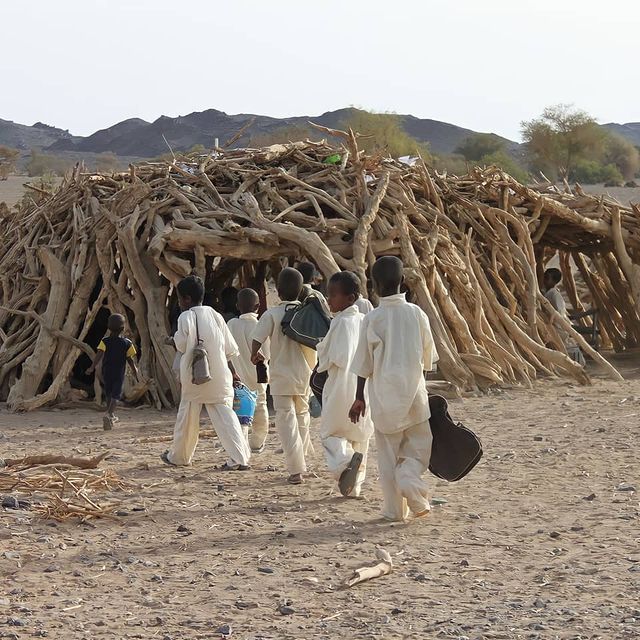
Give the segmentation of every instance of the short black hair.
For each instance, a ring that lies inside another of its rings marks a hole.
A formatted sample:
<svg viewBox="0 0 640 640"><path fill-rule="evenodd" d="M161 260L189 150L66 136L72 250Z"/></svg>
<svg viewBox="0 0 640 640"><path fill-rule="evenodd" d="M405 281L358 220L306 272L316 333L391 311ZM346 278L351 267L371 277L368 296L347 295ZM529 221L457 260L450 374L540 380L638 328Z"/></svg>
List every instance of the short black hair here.
<svg viewBox="0 0 640 640"><path fill-rule="evenodd" d="M177 290L180 296L184 298L190 298L191 301L196 304L201 304L204 298L205 289L203 281L201 278L195 275L189 275L180 281L177 286Z"/></svg>
<svg viewBox="0 0 640 640"><path fill-rule="evenodd" d="M302 289L303 281L303 277L299 270L289 267L282 269L278 277L277 289L280 297L283 301L292 301L297 300Z"/></svg>
<svg viewBox="0 0 640 640"><path fill-rule="evenodd" d="M244 313L247 313L254 310L258 306L260 301L258 293L253 288L244 288L237 293L237 306L240 311Z"/></svg>
<svg viewBox="0 0 640 640"><path fill-rule="evenodd" d="M556 285L560 283L562 279L562 272L557 268L550 268L545 270L545 276L549 276Z"/></svg>
<svg viewBox="0 0 640 640"><path fill-rule="evenodd" d="M317 270L314 264L307 261L298 263L296 268L302 275L303 279L303 283L307 284L312 282L313 279L316 274Z"/></svg>
<svg viewBox="0 0 640 640"><path fill-rule="evenodd" d="M110 332L117 333L123 333L125 326L125 319L123 315L119 314L111 314L108 319L108 323L107 327Z"/></svg>
<svg viewBox="0 0 640 640"><path fill-rule="evenodd" d="M356 274L350 271L342 271L334 274L330 278L329 283L334 283L339 285L341 290L344 295L354 295L356 299L360 296L360 281Z"/></svg>
<svg viewBox="0 0 640 640"><path fill-rule="evenodd" d="M394 256L384 256L377 259L372 268L371 275L377 286L386 290L394 289L399 289L403 279L403 272L404 266L402 261L398 258Z"/></svg>

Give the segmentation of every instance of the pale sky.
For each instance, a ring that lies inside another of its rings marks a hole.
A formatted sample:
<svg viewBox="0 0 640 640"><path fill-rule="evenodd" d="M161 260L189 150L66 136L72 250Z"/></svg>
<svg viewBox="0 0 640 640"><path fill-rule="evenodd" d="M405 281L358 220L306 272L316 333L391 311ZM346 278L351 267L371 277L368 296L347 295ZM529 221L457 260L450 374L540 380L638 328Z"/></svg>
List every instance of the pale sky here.
<svg viewBox="0 0 640 640"><path fill-rule="evenodd" d="M0 64L0 117L29 125L39 120L84 136L132 116L153 120L161 115L178 116L212 107L230 113L256 113L275 116L314 115L350 105L441 120L481 131L492 131L517 140L521 121L538 115L546 105L564 102L585 109L601 122L640 121L640 66L638 59L640 4L638 0L170 0L0 0L3 55Z"/></svg>

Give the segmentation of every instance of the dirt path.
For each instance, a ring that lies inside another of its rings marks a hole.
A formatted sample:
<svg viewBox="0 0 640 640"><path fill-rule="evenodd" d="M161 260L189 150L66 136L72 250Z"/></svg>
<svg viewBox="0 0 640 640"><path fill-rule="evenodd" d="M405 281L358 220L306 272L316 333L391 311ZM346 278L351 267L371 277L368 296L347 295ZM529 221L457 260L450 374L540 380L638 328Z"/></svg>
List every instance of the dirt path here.
<svg viewBox="0 0 640 640"><path fill-rule="evenodd" d="M286 486L274 435L266 452L255 459L251 473L222 473L213 468L224 460L213 439L201 441L193 468L173 469L162 466L158 458L165 444L134 444L139 437L170 434L173 415L144 410L122 411L123 423L112 432L102 432L100 414L82 410L40 412L27 415L0 414L0 449L7 455L70 451L85 455L112 449L113 455L105 464L140 487L125 497L119 521L95 521L90 525L58 524L30 519L28 511L0 513L2 595L0 599L0 638L112 638L208 639L222 637L230 624L233 638L323 639L328 638L640 638L640 510L637 492L616 490L623 483L640 488L640 380L615 384L601 381L588 390L565 383L542 383L530 392L511 392L452 403L452 413L480 433L486 456L470 477L452 486L433 480L434 496L447 500L425 519L405 525L384 524L378 520L380 495L372 462L365 500L340 500L324 470L319 442L312 460L314 473L303 487ZM392 574L346 591L338 587L353 569L374 560L376 544L391 552L396 566ZM285 603L294 612L285 616L277 609Z"/></svg>

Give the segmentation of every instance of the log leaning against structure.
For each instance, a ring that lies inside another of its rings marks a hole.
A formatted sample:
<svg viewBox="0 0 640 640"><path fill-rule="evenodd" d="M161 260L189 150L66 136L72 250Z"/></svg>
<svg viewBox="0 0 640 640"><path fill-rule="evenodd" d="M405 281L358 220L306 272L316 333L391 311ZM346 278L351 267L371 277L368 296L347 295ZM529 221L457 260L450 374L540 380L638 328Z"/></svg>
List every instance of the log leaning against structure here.
<svg viewBox="0 0 640 640"><path fill-rule="evenodd" d="M91 356L97 343L91 327L106 309L126 315L129 335L138 345L143 378L129 394L163 408L175 405L179 395L171 370L174 351L163 342L170 329L169 316L177 280L192 272L201 275L214 294L232 282L256 286L288 261L305 257L315 262L326 278L339 269L352 269L366 286L370 266L379 255L397 254L404 260L410 297L426 311L432 324L443 376L460 389L485 389L493 385L530 384L538 375L561 375L587 384L587 373L567 356L563 341L568 333L614 378L620 374L558 315L542 296L538 284L543 265L559 251L566 289L576 310L583 305L573 274L578 271L588 290L589 304L599 308L603 343L620 351L640 345L640 211L600 196L526 187L495 167L474 170L465 177L439 175L420 162L410 166L390 159L368 156L358 150L355 134L326 130L343 145L306 141L255 150L240 149L132 166L127 174L87 175L78 167L55 193L43 201L5 216L0 222L0 397L14 410L29 410L67 398L80 355ZM326 159L339 154L338 164L327 164Z"/></svg>

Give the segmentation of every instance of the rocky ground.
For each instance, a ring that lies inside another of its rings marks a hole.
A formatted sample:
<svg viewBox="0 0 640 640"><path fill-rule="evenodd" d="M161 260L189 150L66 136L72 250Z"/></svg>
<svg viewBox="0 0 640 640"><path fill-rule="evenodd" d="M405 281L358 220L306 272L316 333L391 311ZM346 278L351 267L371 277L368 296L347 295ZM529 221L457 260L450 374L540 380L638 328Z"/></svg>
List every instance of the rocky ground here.
<svg viewBox="0 0 640 640"><path fill-rule="evenodd" d="M133 484L131 492L109 496L122 500L116 520L58 523L39 520L27 511L0 511L0 638L98 639L105 638L211 639L230 636L241 639L430 638L640 638L640 507L639 503L640 389L637 359L627 361L633 379L619 384L600 380L587 389L564 382L542 382L531 391L510 391L451 403L451 412L482 436L486 456L465 480L451 485L432 480L437 505L427 518L405 524L387 524L378 519L380 500L374 454L364 500L341 500L326 473L317 439L307 484L297 487L287 486L274 434L265 453L255 458L251 472L225 473L213 468L225 460L214 439L201 440L193 467L173 470L158 461L165 443L138 443L139 438L171 434L173 415L146 410L123 410L122 421L113 432L103 432L100 414L87 410L45 411L24 415L0 414L0 449L5 457L56 452L90 455L109 449L113 453L103 464ZM376 545L389 550L395 565L392 573L348 590L340 586L356 567L376 563Z"/></svg>

